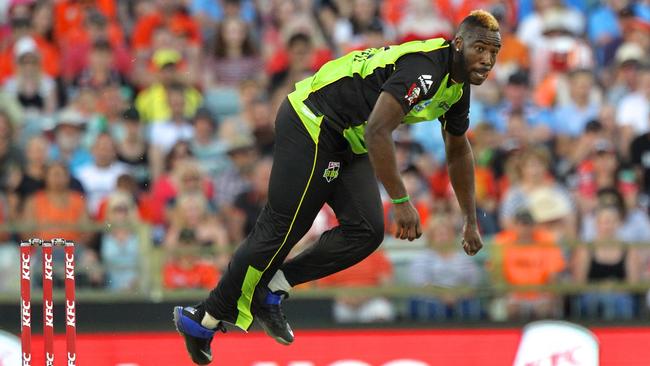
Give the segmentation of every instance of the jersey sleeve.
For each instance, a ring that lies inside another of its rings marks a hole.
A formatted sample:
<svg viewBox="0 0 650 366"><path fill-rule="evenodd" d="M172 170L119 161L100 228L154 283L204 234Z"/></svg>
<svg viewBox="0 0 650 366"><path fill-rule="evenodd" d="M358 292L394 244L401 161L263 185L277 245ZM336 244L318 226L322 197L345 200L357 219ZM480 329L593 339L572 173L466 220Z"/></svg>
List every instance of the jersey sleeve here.
<svg viewBox="0 0 650 366"><path fill-rule="evenodd" d="M381 90L389 93L397 100L402 107L404 112L407 113L420 101L431 97L439 84L444 73L442 67L426 56L418 53L413 53L400 57L395 64L395 70L382 86Z"/></svg>
<svg viewBox="0 0 650 366"><path fill-rule="evenodd" d="M462 136L467 130L469 126L470 89L469 83L466 83L463 87L463 94L460 100L452 105L448 111L443 115L439 117L439 119L445 131L455 136Z"/></svg>

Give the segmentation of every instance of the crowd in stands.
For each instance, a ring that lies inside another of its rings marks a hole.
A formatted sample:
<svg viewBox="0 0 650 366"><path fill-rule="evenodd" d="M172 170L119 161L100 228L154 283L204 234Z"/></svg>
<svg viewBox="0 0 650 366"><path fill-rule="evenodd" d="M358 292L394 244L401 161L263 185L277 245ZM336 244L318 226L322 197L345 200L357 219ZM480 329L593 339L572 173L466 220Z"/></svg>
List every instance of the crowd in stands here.
<svg viewBox="0 0 650 366"><path fill-rule="evenodd" d="M272 164L275 112L294 84L330 60L349 51L435 37L453 38L456 25L474 8L485 8L499 19L503 46L489 80L472 92L469 136L475 157L478 216L486 247L477 257L466 257L458 244L463 223L445 167L445 152L438 121L401 127L394 133L398 164L426 232L413 254L400 262L393 251L391 202L384 193L387 244L357 266L311 285L315 287L399 284L464 290L433 296L413 296L401 313L390 298L346 295L336 299L334 315L338 321L390 321L401 315L415 319L511 319L576 315L625 320L641 314L647 303L642 293L613 289L565 295L551 291L525 290L495 294L487 299L477 294L494 284L529 285L614 283L634 285L650 280L650 216L650 0L383 0L0 0L0 225L0 292L14 286L16 242L29 237L62 237L79 243L79 285L122 292L140 288L143 241L149 241L166 253L160 276L166 289L214 287L233 250L250 231L264 203ZM337 224L331 209L325 207L296 251L306 248L322 232ZM139 225L151 228L144 238Z"/></svg>

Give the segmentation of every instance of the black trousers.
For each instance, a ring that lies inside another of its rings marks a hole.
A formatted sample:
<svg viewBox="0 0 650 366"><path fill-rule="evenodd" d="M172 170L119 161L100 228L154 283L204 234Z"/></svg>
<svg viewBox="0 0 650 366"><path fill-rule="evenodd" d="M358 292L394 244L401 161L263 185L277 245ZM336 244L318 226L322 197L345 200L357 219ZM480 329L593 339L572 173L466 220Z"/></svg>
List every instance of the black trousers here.
<svg viewBox="0 0 650 366"><path fill-rule="evenodd" d="M233 255L227 270L204 304L208 313L220 320L234 324L247 331L252 323L255 303L255 289L265 287L278 269L282 270L289 283L293 286L324 277L356 264L374 251L382 243L384 230L381 202L375 175L367 155L353 155L347 147L347 143L339 134L322 132L317 145L312 139L289 102L285 100L277 115L274 159L269 188L269 200L259 217L253 230ZM293 259L285 262L286 257L295 244L307 233L319 211L326 202L335 212L340 225L322 234L318 241Z"/></svg>

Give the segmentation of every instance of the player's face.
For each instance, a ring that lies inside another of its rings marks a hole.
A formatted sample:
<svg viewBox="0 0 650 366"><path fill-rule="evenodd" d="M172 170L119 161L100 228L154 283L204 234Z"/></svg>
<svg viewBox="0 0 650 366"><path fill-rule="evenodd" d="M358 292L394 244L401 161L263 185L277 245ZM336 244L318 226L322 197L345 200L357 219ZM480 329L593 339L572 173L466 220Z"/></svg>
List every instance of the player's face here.
<svg viewBox="0 0 650 366"><path fill-rule="evenodd" d="M494 66L496 62L496 58L501 46L501 41L499 32L489 31L481 29L477 29L470 37L467 37L462 44L462 49L467 76L467 79L471 84L478 85L482 84L487 78L490 71Z"/></svg>

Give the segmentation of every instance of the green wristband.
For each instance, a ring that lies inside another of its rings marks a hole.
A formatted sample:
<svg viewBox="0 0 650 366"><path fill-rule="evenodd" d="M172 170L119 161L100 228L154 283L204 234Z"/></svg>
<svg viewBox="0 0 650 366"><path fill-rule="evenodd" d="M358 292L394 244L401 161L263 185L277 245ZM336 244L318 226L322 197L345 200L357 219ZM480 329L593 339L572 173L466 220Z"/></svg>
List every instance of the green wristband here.
<svg viewBox="0 0 650 366"><path fill-rule="evenodd" d="M391 199L391 202L394 204L399 204L404 203L410 201L410 197L409 195L403 196L405 197L395 199Z"/></svg>

